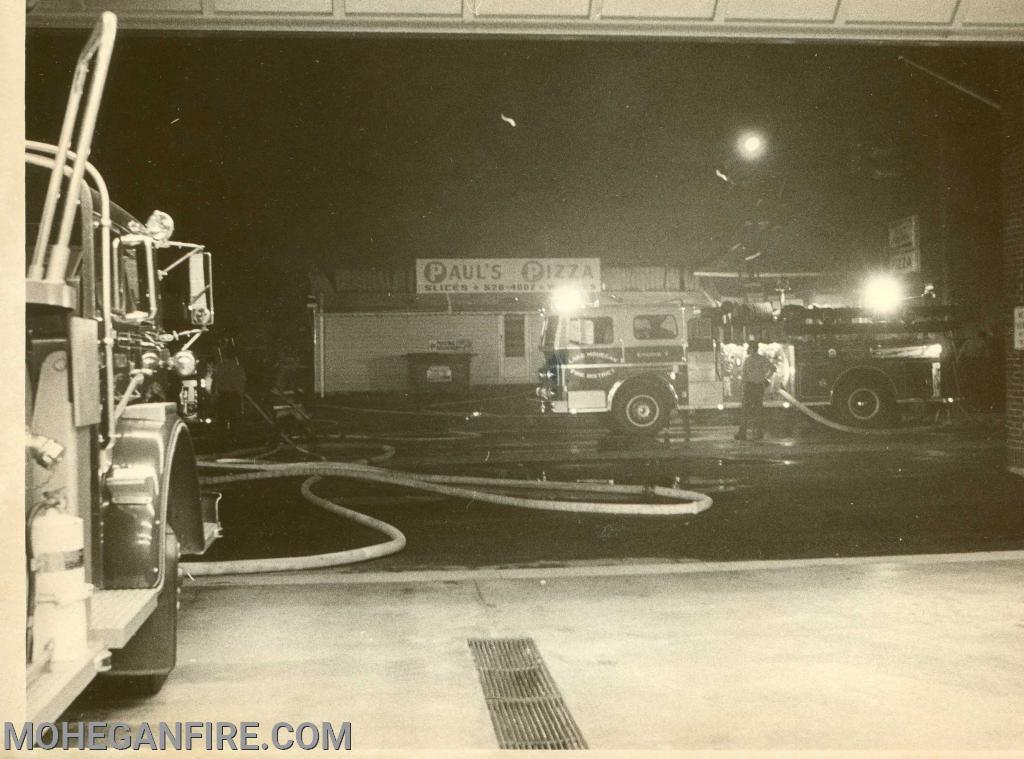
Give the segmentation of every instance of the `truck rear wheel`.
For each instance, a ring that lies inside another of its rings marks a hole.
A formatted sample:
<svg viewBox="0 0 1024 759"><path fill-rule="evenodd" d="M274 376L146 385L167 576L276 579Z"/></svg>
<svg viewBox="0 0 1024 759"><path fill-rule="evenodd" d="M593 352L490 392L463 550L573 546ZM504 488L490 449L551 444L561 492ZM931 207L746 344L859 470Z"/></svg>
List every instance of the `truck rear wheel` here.
<svg viewBox="0 0 1024 759"><path fill-rule="evenodd" d="M854 378L843 383L835 392L834 401L837 411L845 423L859 427L877 427L894 423L897 418L897 406L890 390L884 387L880 381L870 377Z"/></svg>
<svg viewBox="0 0 1024 759"><path fill-rule="evenodd" d="M629 434L656 434L668 424L672 408L668 393L663 389L651 383L639 383L624 386L616 393L611 413L614 426L618 431Z"/></svg>
<svg viewBox="0 0 1024 759"><path fill-rule="evenodd" d="M112 652L112 668L107 677L126 692L143 696L155 695L160 691L176 662L178 604L181 580L179 565L179 544L174 531L168 527L166 534L165 548L164 581L157 598L157 607L124 648Z"/></svg>

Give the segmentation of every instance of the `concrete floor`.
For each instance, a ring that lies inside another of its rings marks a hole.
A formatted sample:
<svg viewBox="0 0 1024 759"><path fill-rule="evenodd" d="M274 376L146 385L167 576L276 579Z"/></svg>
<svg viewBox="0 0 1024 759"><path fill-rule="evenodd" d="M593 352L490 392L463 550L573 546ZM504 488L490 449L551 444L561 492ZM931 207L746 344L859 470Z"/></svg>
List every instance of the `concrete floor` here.
<svg viewBox="0 0 1024 759"><path fill-rule="evenodd" d="M248 586L224 577L185 590L177 669L157 698L94 705L82 698L66 717L136 722L166 720L350 721L355 749L494 749L497 745L467 644L468 637L533 637L591 749L810 749L1010 750L1024 748L1024 553L1013 553L774 562L584 565L569 568L267 576Z"/></svg>

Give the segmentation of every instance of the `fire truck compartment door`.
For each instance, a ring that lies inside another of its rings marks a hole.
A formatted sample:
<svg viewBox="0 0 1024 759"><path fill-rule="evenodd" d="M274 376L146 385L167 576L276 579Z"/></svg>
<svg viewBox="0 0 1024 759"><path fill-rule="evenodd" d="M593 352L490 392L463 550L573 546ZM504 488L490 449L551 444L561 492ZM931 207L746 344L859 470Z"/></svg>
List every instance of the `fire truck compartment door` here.
<svg viewBox="0 0 1024 759"><path fill-rule="evenodd" d="M568 391L568 406L570 411L586 411L605 410L607 407L607 398L604 390L578 390L578 391Z"/></svg>
<svg viewBox="0 0 1024 759"><path fill-rule="evenodd" d="M724 403L724 382L717 380L711 381L691 381L688 386L689 392L688 405L692 408L715 408Z"/></svg>

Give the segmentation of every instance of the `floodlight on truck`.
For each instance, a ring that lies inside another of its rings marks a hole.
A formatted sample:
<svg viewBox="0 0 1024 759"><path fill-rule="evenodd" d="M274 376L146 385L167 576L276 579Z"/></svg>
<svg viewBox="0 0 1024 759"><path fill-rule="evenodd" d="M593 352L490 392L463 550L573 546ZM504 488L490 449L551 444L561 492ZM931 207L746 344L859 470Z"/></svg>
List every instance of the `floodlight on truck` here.
<svg viewBox="0 0 1024 759"><path fill-rule="evenodd" d="M888 314L897 311L900 307L904 299L904 290L901 281L890 274L876 274L867 279L862 289L862 301L865 308L880 314Z"/></svg>
<svg viewBox="0 0 1024 759"><path fill-rule="evenodd" d="M576 284L565 284L559 286L552 291L551 296L551 305L553 312L561 314L570 314L578 311L587 305L587 297L582 287Z"/></svg>

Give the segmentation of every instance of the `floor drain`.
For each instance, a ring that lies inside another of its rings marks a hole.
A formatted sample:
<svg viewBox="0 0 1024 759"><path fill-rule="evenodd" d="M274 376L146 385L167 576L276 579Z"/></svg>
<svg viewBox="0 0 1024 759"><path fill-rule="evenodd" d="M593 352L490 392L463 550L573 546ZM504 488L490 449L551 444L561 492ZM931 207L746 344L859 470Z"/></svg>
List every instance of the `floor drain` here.
<svg viewBox="0 0 1024 759"><path fill-rule="evenodd" d="M469 639L468 644L473 656L499 746L503 749L587 749L580 730L563 700L533 640L529 638Z"/></svg>

